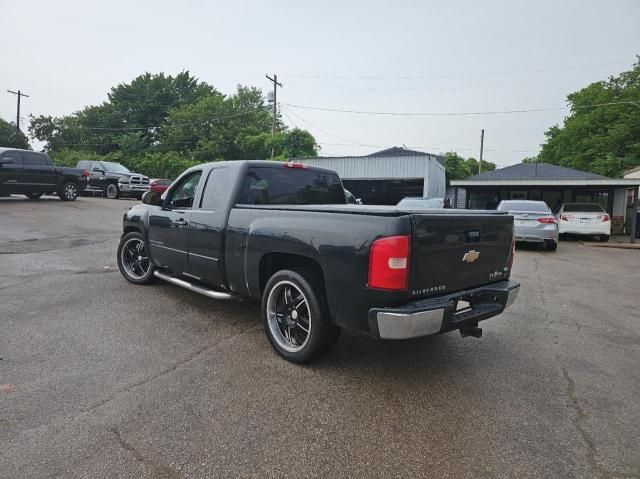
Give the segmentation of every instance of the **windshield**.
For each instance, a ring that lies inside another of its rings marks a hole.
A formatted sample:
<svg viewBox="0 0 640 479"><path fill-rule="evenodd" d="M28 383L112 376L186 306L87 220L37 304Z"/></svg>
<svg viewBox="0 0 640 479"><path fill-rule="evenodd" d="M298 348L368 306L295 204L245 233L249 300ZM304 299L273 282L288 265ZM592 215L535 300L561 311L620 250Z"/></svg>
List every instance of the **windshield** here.
<svg viewBox="0 0 640 479"><path fill-rule="evenodd" d="M121 164L108 162L102 162L106 170L106 171L110 172L119 173L130 173L130 170L129 170Z"/></svg>
<svg viewBox="0 0 640 479"><path fill-rule="evenodd" d="M566 212L590 212L603 213L604 211L600 205L596 204L569 203L571 204L565 204L563 211Z"/></svg>
<svg viewBox="0 0 640 479"><path fill-rule="evenodd" d="M503 201L499 204L498 209L500 211L522 211L531 212L550 213L550 209L545 202L531 201Z"/></svg>
<svg viewBox="0 0 640 479"><path fill-rule="evenodd" d="M439 198L404 198L396 205L409 208L417 208L436 209L443 208L444 204L443 199Z"/></svg>

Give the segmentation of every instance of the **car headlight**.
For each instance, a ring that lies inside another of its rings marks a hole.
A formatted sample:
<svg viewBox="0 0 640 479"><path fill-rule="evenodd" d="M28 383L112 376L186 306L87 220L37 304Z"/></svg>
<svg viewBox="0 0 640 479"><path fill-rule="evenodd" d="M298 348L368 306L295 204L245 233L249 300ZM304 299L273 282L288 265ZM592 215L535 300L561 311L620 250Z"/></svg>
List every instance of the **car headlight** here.
<svg viewBox="0 0 640 479"><path fill-rule="evenodd" d="M118 183L122 184L126 184L130 183L130 179L128 178L120 178L118 181Z"/></svg>

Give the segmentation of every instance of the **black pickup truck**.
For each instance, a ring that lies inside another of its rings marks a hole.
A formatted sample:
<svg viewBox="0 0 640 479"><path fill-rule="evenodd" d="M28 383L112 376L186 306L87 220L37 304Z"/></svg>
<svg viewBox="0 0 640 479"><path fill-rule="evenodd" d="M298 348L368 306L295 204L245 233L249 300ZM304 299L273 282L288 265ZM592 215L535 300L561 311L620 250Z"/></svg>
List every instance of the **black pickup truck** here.
<svg viewBox="0 0 640 479"><path fill-rule="evenodd" d="M86 191L89 192L101 192L109 199L116 199L119 197L134 197L140 199L144 193L150 190L150 182L148 177L138 173L132 172L127 168L119 163L100 161L80 160L76 167L88 170L90 174Z"/></svg>
<svg viewBox="0 0 640 479"><path fill-rule="evenodd" d="M5 148L0 148L0 195L23 194L33 200L37 200L44 194L58 195L64 201L74 201L85 188L87 184L88 171L81 169L55 166L47 154L28 150Z"/></svg>
<svg viewBox="0 0 640 479"><path fill-rule="evenodd" d="M277 352L292 362L306 362L334 346L341 328L360 330L382 339L403 339L460 330L463 336L481 337L477 322L502 313L516 298L520 284L509 279L514 253L513 217L493 211L399 209L395 207L347 205L342 183L335 172L300 164L263 161L205 163L184 172L162 196L154 192L145 193L142 204L130 208L124 215L124 230L117 252L118 268L128 281L141 285L158 278L216 299L231 299L243 296L261 299L261 315L268 338Z"/></svg>

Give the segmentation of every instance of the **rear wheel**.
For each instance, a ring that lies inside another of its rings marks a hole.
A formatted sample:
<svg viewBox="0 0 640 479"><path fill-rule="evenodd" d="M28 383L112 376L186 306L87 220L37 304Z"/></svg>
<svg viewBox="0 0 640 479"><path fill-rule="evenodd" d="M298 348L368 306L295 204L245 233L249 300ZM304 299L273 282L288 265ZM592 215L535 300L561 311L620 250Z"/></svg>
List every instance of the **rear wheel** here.
<svg viewBox="0 0 640 479"><path fill-rule="evenodd" d="M109 183L105 188L105 196L109 199L117 199L119 195L119 191L118 186L114 183Z"/></svg>
<svg viewBox="0 0 640 479"><path fill-rule="evenodd" d="M28 199L33 200L38 200L44 194L41 192L36 192L34 193L30 193L26 195L25 195Z"/></svg>
<svg viewBox="0 0 640 479"><path fill-rule="evenodd" d="M545 241L545 249L549 251L556 251L558 245L556 241L551 240L549 241Z"/></svg>
<svg viewBox="0 0 640 479"><path fill-rule="evenodd" d="M144 239L140 233L136 232L130 232L121 239L117 252L117 261L120 272L129 282L136 284L147 284L155 280L154 273L155 268L148 255Z"/></svg>
<svg viewBox="0 0 640 479"><path fill-rule="evenodd" d="M69 181L64 184L59 194L60 199L64 201L73 201L77 199L78 195L78 187L75 182Z"/></svg>
<svg viewBox="0 0 640 479"><path fill-rule="evenodd" d="M323 287L319 279L312 273L306 270L281 270L274 274L267 283L262 300L262 318L266 334L275 350L286 359L292 362L301 363L307 362L329 351L335 344L339 336L340 328L331 323Z"/></svg>
<svg viewBox="0 0 640 479"><path fill-rule="evenodd" d="M599 237L599 241L602 242L608 242L610 237L609 235L600 235Z"/></svg>

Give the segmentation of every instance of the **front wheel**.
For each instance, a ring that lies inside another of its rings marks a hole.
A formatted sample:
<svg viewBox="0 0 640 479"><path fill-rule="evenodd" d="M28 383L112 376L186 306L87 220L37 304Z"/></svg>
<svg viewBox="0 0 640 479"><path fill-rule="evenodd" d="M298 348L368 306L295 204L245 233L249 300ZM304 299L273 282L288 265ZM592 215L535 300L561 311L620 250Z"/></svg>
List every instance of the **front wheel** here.
<svg viewBox="0 0 640 479"><path fill-rule="evenodd" d="M30 193L26 195L28 199L33 200L38 200L44 194L41 192L37 192L33 193Z"/></svg>
<svg viewBox="0 0 640 479"><path fill-rule="evenodd" d="M77 198L79 193L77 183L70 181L63 184L62 190L59 193L60 199L64 201L75 201Z"/></svg>
<svg viewBox="0 0 640 479"><path fill-rule="evenodd" d="M320 280L312 273L306 270L281 270L274 274L268 281L264 291L262 302L262 318L266 334L275 350L286 359L292 362L301 363L307 362L329 351L335 344L339 336L340 328L331 323L323 287Z"/></svg>
<svg viewBox="0 0 640 479"><path fill-rule="evenodd" d="M155 280L154 273L155 268L148 255L147 250L143 236L137 232L132 232L127 234L121 239L117 252L117 261L119 269L124 278L130 282L136 284L147 284Z"/></svg>
<svg viewBox="0 0 640 479"><path fill-rule="evenodd" d="M105 196L109 199L117 199L119 195L119 191L118 186L114 183L109 183L105 188Z"/></svg>

